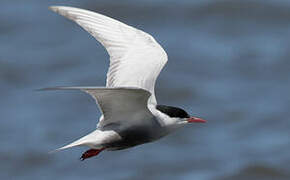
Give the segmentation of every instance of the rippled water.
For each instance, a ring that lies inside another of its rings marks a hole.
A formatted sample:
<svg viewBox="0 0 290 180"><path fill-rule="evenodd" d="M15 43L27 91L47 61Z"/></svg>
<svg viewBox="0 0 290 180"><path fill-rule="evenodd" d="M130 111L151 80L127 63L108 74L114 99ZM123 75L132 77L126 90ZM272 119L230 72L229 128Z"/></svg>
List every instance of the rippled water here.
<svg viewBox="0 0 290 180"><path fill-rule="evenodd" d="M88 1L40 1L32 0L22 1L0 0L0 112L1 116L0 137L0 179L150 179L242 180L247 179L285 180L290 179L290 139L290 110L290 82L290 1L280 0L248 1L244 0L188 1L131 1ZM99 115L93 100L86 94L75 92L35 92L36 88L61 85L104 85L108 62L108 57L103 47L78 26L62 17L47 10L47 6L60 4L80 7L93 10L108 15L152 34L162 45L169 55L169 61L159 77L156 89L158 103L183 107L192 114L208 120L208 124L189 126L159 141L126 150L114 152L104 152L97 157L81 162L77 159L87 148L77 148L54 154L46 153L86 134L94 129Z"/></svg>

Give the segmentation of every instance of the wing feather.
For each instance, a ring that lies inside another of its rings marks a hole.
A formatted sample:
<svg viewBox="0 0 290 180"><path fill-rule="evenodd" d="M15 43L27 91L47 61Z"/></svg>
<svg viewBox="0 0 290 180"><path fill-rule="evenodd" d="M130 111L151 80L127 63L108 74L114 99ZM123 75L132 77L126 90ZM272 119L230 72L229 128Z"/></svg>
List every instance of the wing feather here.
<svg viewBox="0 0 290 180"><path fill-rule="evenodd" d="M80 90L85 92L91 95L96 101L100 109L103 114L105 121L100 121L97 127L104 127L109 124L114 123L119 123L117 124L123 123L127 120L131 120L134 115L139 114L140 116L144 115L150 117L152 113L148 110L147 105L148 100L151 95L151 93L143 89L137 88L126 87L118 88L94 87L53 87L51 88L45 88L39 90Z"/></svg>
<svg viewBox="0 0 290 180"><path fill-rule="evenodd" d="M107 51L110 56L110 66L107 75L107 80L106 87L135 87L144 89L150 92L151 96L149 102L151 104L157 104L154 91L155 82L164 65L167 63L167 54L151 35L109 17L90 11L77 8L61 6L52 6L50 9L74 21L87 31L106 48Z"/></svg>

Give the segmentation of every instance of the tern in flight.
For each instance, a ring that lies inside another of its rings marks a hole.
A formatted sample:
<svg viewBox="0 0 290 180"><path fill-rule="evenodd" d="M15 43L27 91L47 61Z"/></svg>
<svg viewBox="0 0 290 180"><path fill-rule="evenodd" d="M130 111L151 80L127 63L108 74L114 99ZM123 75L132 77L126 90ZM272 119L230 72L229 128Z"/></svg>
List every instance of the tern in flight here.
<svg viewBox="0 0 290 180"><path fill-rule="evenodd" d="M97 126L96 130L81 138L56 150L61 150L77 146L87 146L91 148L82 154L81 159L82 160L98 155L101 151L106 150L111 151L124 149L157 140L185 125L191 123L202 123L207 122L200 118L190 116L187 112L180 108L163 105L158 105L155 97L154 90L155 82L160 72L167 61L167 54L151 35L128 25L106 16L90 11L72 7L56 6L51 6L51 10L75 22L87 31L105 47L110 57L110 65L107 74L106 87L61 87L45 88L42 90L81 90L91 95L96 101L102 113Z"/></svg>

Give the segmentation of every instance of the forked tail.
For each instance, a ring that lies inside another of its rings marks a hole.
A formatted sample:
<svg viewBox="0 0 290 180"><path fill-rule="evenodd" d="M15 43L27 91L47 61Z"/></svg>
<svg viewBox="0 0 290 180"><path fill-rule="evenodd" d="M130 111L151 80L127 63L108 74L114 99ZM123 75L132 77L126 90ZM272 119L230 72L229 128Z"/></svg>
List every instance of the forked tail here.
<svg viewBox="0 0 290 180"><path fill-rule="evenodd" d="M102 148L102 145L98 146L96 142L98 141L96 141L98 138L99 132L100 131L96 130L87 135L69 144L54 150L49 153L52 153L57 152L62 150L78 146L88 146L92 148L92 147L95 148Z"/></svg>

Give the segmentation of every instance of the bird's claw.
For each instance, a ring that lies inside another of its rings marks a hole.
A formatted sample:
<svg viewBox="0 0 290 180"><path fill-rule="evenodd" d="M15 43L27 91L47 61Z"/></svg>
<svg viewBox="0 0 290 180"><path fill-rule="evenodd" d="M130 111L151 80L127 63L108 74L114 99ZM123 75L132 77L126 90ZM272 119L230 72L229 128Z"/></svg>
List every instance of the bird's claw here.
<svg viewBox="0 0 290 180"><path fill-rule="evenodd" d="M99 153L105 149L106 148L103 148L99 149L90 149L83 153L81 157L80 158L81 161L83 161L88 158L98 155Z"/></svg>

